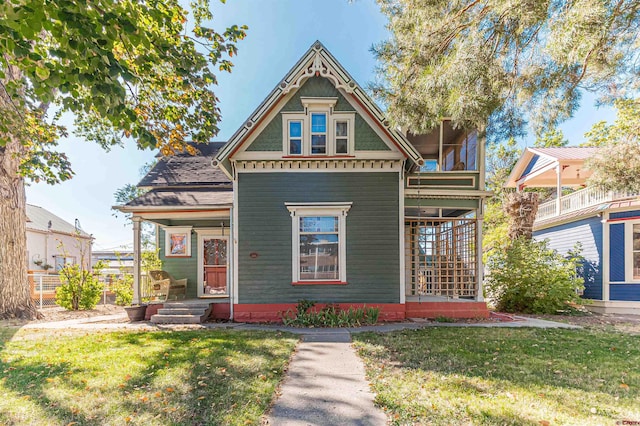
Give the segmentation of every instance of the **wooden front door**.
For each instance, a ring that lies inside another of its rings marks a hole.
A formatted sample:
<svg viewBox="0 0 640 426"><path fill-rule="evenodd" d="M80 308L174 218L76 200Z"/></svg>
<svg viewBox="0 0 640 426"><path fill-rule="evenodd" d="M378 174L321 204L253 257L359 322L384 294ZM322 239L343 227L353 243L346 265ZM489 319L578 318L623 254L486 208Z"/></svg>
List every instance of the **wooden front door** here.
<svg viewBox="0 0 640 426"><path fill-rule="evenodd" d="M203 240L203 253L204 281L203 296L227 295L227 245L228 241L224 239L212 237L205 237Z"/></svg>

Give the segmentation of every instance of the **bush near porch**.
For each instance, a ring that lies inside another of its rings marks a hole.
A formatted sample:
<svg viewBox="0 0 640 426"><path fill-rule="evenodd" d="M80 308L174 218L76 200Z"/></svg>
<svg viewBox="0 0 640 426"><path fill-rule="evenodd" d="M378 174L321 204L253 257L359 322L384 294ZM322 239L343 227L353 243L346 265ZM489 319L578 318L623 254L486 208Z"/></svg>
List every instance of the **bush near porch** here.
<svg viewBox="0 0 640 426"><path fill-rule="evenodd" d="M126 333L97 333L85 335L46 332L20 331L15 334L18 328L0 327L0 338L0 424L58 425L77 424L136 424L140 425L197 424L243 425L257 424L272 400L277 385L282 378L296 341L287 335L263 332L195 331Z"/></svg>
<svg viewBox="0 0 640 426"><path fill-rule="evenodd" d="M353 335L355 345L366 365L367 375L376 394L376 403L386 411L394 425L413 424L446 425L455 424L512 425L611 425L640 420L640 336L600 330L461 328L442 327L382 334L366 333Z"/></svg>

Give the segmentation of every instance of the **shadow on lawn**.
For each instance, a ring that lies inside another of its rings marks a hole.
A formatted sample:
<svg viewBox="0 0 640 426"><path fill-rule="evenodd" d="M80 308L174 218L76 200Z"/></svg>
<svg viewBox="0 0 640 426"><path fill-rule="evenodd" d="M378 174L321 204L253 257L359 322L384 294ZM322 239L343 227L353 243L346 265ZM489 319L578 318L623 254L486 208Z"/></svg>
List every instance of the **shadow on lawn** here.
<svg viewBox="0 0 640 426"><path fill-rule="evenodd" d="M80 424L111 423L122 423L126 415L132 423L209 424L225 423L224 418L229 415L257 422L270 403L275 387L284 373L283 368L290 355L285 342L272 333L213 331L184 331L178 332L130 333L114 333L68 338L73 350L82 350L82 344L77 341L84 338L105 343L101 351L122 350L130 353L137 367L122 374L122 379L114 380L106 370L108 363L99 353L86 353L90 357L95 357L95 362L80 369L78 362L54 361L55 355L42 359L21 358L12 362L11 369L6 372L3 387L36 405L43 416L38 423L55 418L62 424L73 422ZM94 391L97 395L80 409L73 405L79 403L60 395L76 395L81 398ZM98 390L88 385L86 380L102 376L109 384ZM50 385L55 384L64 390L64 394L51 393ZM5 413L0 419L11 424L17 422ZM0 368L7 369L0 349ZM101 360L107 365L100 365Z"/></svg>

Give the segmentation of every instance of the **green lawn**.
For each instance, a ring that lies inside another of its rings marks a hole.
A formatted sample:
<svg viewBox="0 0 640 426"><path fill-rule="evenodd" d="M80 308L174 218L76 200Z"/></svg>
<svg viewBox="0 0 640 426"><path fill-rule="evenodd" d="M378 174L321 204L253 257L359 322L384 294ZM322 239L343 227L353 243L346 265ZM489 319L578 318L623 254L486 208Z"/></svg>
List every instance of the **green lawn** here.
<svg viewBox="0 0 640 426"><path fill-rule="evenodd" d="M447 328L443 327L386 334L353 334L354 342L367 367L367 374L376 395L376 403L384 409L395 424L428 424L557 425L623 424L624 420L640 421L640 337L621 333L583 330L504 329L478 328Z"/></svg>
<svg viewBox="0 0 640 426"><path fill-rule="evenodd" d="M21 331L5 327L0 329L0 425L54 425L113 424L165 425L170 424L199 425L233 425L257 424L270 403L295 345L296 340L287 335L272 333L225 331L195 331L128 333L97 333L74 335Z"/></svg>

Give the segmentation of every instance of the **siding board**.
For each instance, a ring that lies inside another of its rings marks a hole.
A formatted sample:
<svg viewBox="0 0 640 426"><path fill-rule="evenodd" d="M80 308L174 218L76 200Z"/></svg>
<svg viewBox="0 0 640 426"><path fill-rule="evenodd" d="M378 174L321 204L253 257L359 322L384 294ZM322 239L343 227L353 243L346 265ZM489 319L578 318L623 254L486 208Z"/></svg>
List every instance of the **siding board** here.
<svg viewBox="0 0 640 426"><path fill-rule="evenodd" d="M610 300L615 301L640 301L640 284L610 284Z"/></svg>
<svg viewBox="0 0 640 426"><path fill-rule="evenodd" d="M399 189L399 173L288 173L254 174L240 173L238 179L238 231L239 303L294 303L301 299L328 302L399 303L399 213L398 209ZM291 216L284 202L353 202L346 219L347 285L326 285L292 286ZM257 253L257 258L251 258L250 253Z"/></svg>
<svg viewBox="0 0 640 426"><path fill-rule="evenodd" d="M574 248L575 243L579 241L582 245L582 255L585 260L583 267L583 276L585 280L585 285L584 298L602 300L602 272L601 268L602 262L603 237L601 219L597 216L594 217L580 220L575 222L561 225L534 232L534 239L539 240L548 240L550 248L554 249L563 254Z"/></svg>

